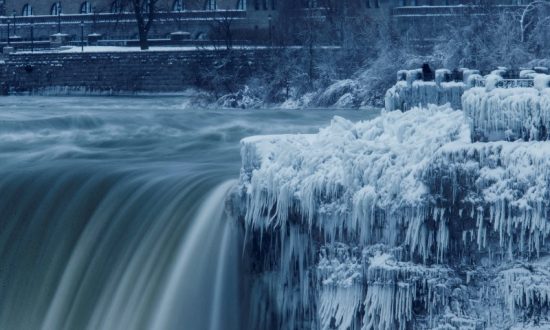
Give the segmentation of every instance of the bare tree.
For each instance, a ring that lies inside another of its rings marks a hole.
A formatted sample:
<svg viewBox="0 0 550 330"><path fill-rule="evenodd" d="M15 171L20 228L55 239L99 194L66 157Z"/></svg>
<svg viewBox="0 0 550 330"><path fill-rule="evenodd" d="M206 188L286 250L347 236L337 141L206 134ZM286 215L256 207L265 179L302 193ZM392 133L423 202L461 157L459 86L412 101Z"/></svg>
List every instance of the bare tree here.
<svg viewBox="0 0 550 330"><path fill-rule="evenodd" d="M529 28L531 28L533 24L536 24L536 20L540 18L533 14L543 6L549 6L550 2L542 0L538 0L532 2L527 5L521 14L519 19L521 32L521 42L525 42L527 38L526 37L527 32Z"/></svg>
<svg viewBox="0 0 550 330"><path fill-rule="evenodd" d="M125 9L131 7L133 11L137 25L138 31L139 43L141 50L146 50L149 48L148 35L159 9L158 6L159 0L119 0L116 4L118 12L123 13Z"/></svg>
<svg viewBox="0 0 550 330"><path fill-rule="evenodd" d="M146 50L149 48L148 35L150 29L155 18L157 11L157 4L158 0L131 0L133 7L138 29L139 41L140 46L141 50Z"/></svg>
<svg viewBox="0 0 550 330"><path fill-rule="evenodd" d="M229 11L219 11L213 20L211 26L210 37L215 40L219 38L223 41L224 45L227 50L231 50L233 47L233 34L232 29L233 17Z"/></svg>

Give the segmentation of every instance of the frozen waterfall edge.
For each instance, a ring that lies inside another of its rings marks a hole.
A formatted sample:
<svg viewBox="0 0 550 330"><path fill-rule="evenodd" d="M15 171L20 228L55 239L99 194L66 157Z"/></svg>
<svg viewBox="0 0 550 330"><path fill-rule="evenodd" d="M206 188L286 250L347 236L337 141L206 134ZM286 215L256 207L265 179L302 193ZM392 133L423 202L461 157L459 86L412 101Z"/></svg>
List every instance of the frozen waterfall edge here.
<svg viewBox="0 0 550 330"><path fill-rule="evenodd" d="M530 324L548 324L550 269L547 257L549 251L544 243L550 233L548 193L550 148L545 142L507 142L473 143L470 119L461 111L454 111L451 106L429 106L424 109L415 108L406 112L388 112L371 121L355 123L337 117L317 134L252 137L241 141L243 163L238 191L232 195L233 210L245 231L244 253L251 284L251 314L248 328L387 329L411 329L499 328Z"/></svg>

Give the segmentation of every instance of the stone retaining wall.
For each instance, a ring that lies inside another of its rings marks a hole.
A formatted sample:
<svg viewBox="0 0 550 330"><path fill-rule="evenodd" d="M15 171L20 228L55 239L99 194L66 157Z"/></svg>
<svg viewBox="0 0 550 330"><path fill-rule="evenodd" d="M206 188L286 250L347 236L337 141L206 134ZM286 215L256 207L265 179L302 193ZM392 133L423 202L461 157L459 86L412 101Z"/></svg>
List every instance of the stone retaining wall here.
<svg viewBox="0 0 550 330"><path fill-rule="evenodd" d="M224 50L205 51L195 50L191 51L160 51L105 53L20 53L8 55L0 65L0 78L1 94L16 94L20 93L45 94L95 93L102 94L147 93L167 93L182 92L187 88L208 85L208 75L203 74L205 68L211 71L219 70L221 58L230 56L231 61L225 61L222 70L233 79L243 80L262 65L262 60L269 55L266 50L234 50L229 53Z"/></svg>

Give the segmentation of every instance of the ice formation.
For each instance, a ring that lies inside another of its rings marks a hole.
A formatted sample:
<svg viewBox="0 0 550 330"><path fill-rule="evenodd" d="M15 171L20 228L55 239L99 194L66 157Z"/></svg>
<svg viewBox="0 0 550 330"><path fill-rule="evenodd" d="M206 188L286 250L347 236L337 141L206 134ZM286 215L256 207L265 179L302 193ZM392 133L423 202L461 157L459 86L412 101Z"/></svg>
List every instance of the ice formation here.
<svg viewBox="0 0 550 330"><path fill-rule="evenodd" d="M386 92L385 99L385 109L388 111L401 110L405 111L418 106L427 106L428 104L443 105L448 103L455 109L461 109L461 97L466 87L465 83L468 79L470 71L463 72L464 77L466 77L464 81L451 81L451 71L443 69L436 70L435 81L422 81L422 70L418 69L417 70L403 71L398 72L398 82Z"/></svg>
<svg viewBox="0 0 550 330"><path fill-rule="evenodd" d="M498 329L525 326L550 326L548 318L550 283L548 252L545 242L550 234L549 212L550 208L550 141L519 141L472 142L472 128L477 129L476 120L469 117L481 105L474 105L467 111L453 110L451 106L430 106L405 111L386 112L374 120L354 123L335 116L330 126L316 134L250 137L241 141L243 162L239 191L233 197L246 237L245 253L249 254L253 292L250 303L258 309L250 323L253 328L384 329ZM530 95L534 100L540 91L536 88Z"/></svg>
<svg viewBox="0 0 550 330"><path fill-rule="evenodd" d="M466 91L462 98L463 109L472 120L474 137L476 140L491 141L507 140L511 141L519 139L528 140L547 140L549 136L550 120L550 92L546 79L550 76L538 75L535 79L535 88L473 88Z"/></svg>

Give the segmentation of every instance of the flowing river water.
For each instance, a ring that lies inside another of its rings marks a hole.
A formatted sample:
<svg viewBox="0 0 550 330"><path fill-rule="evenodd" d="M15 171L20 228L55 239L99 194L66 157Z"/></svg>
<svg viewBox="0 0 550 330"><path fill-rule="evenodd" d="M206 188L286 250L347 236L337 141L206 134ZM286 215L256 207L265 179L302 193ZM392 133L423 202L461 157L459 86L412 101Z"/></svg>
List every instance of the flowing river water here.
<svg viewBox="0 0 550 330"><path fill-rule="evenodd" d="M224 198L238 178L240 166L239 139L250 135L315 132L337 114L351 120L367 119L376 115L367 111L194 110L184 109L182 99L174 97L5 97L0 102L0 329L20 330L133 329L242 329L248 310L239 266L241 254L240 235L224 212Z"/></svg>

